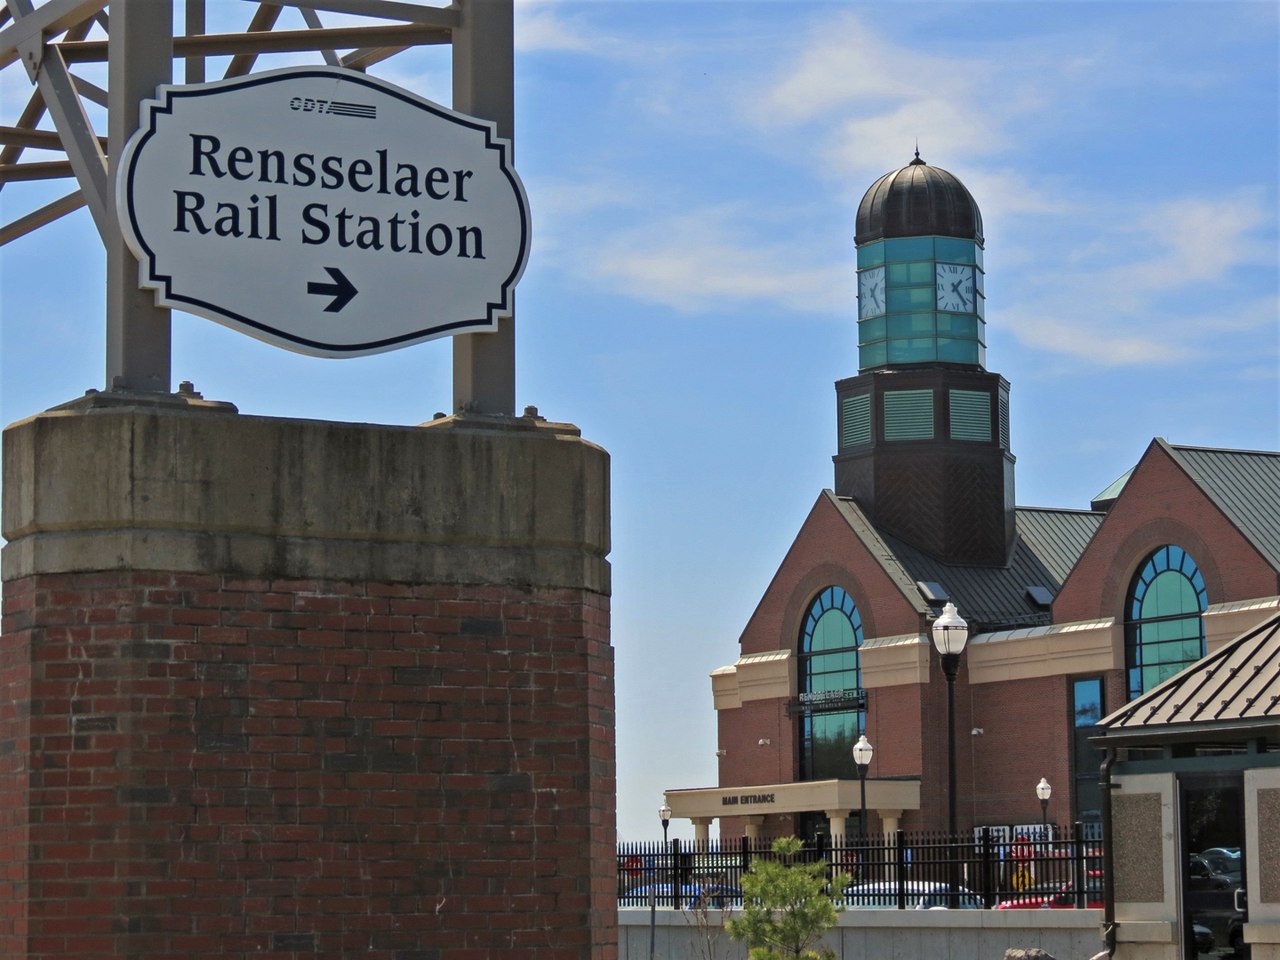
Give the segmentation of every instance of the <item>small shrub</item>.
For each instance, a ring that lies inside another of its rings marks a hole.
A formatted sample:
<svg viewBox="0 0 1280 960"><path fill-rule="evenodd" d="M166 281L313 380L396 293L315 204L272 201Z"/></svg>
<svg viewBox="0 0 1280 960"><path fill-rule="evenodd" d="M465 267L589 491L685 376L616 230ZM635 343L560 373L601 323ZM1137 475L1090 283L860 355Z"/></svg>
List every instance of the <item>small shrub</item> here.
<svg viewBox="0 0 1280 960"><path fill-rule="evenodd" d="M792 862L803 846L797 838L791 837L776 840L772 848L778 859L756 859L742 879L744 902L741 916L728 921L726 927L731 938L748 946L750 960L834 960L834 953L829 949L815 946L824 933L836 924L838 911L827 892L826 862L809 864Z"/></svg>

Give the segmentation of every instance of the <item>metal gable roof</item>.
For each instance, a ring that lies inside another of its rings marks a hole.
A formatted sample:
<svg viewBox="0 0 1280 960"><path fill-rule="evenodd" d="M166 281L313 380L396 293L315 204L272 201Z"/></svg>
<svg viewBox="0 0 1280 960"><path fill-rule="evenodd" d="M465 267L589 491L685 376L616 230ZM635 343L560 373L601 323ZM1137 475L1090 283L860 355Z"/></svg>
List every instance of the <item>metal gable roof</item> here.
<svg viewBox="0 0 1280 960"><path fill-rule="evenodd" d="M1016 512L1016 541L1008 565L1001 567L950 565L937 560L889 534L879 534L901 566L913 581L934 581L942 586L975 632L1050 623L1050 612L1029 597L1026 588L1040 585L1055 595L1105 515L1088 511L1019 507Z"/></svg>
<svg viewBox="0 0 1280 960"><path fill-rule="evenodd" d="M1276 570L1280 570L1280 453L1265 451L1247 451L1193 447L1164 444L1171 456Z"/></svg>
<svg viewBox="0 0 1280 960"><path fill-rule="evenodd" d="M1237 737L1256 735L1261 727L1280 732L1280 613L1274 613L1262 623L1100 721L1097 727L1108 743L1192 734L1235 733Z"/></svg>

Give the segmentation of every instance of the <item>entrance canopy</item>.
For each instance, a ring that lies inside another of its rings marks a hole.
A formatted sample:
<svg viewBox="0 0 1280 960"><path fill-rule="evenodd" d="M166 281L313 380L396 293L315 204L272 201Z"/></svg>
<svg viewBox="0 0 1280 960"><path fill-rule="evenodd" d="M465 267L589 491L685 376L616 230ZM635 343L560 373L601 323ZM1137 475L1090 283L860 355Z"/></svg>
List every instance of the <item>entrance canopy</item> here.
<svg viewBox="0 0 1280 960"><path fill-rule="evenodd" d="M831 820L831 835L844 835L844 820L861 806L861 781L841 779L809 782L669 790L665 797L674 817L693 820L699 838L705 837L710 822L716 818L747 817L747 836L761 836L760 828L769 815L823 812ZM918 779L900 780L869 779L865 782L867 810L878 813L886 832L896 829L902 811L920 809L920 783Z"/></svg>

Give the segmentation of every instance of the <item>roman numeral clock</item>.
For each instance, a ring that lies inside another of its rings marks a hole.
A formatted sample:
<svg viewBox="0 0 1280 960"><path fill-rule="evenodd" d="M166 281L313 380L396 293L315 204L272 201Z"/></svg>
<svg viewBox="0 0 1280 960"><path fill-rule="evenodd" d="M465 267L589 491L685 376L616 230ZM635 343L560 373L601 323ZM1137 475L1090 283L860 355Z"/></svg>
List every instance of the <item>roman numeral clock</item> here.
<svg viewBox="0 0 1280 960"><path fill-rule="evenodd" d="M856 231L858 284L858 376L837 382L839 446L835 457L837 494L852 497L880 528L947 562L1003 564L1013 540L1013 458L1009 451L1008 384L999 374L987 372L982 220L977 204L958 177L923 160L918 151L907 165L883 175L869 188L859 206Z"/></svg>

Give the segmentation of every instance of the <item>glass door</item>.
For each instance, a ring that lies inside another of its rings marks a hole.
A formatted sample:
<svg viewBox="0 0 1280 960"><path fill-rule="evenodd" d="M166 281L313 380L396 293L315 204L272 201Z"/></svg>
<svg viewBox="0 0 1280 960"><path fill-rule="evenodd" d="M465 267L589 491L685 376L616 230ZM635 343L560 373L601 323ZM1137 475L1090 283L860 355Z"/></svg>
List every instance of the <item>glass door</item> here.
<svg viewBox="0 0 1280 960"><path fill-rule="evenodd" d="M1244 829L1243 776L1240 772L1219 774L1184 774L1179 777L1180 787L1183 861L1183 929L1186 960L1200 960L1204 957L1249 960L1249 947L1243 943L1242 930L1245 919L1244 870Z"/></svg>

